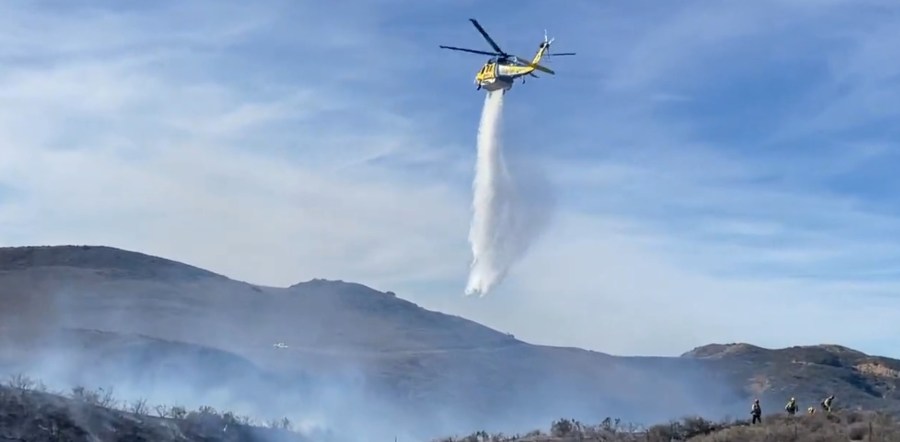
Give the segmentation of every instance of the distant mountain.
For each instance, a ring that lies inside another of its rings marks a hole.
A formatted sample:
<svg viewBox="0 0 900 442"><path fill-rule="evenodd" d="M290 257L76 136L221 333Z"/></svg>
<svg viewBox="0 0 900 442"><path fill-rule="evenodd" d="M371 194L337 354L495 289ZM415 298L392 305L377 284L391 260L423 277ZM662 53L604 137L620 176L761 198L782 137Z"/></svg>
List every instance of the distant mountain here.
<svg viewBox="0 0 900 442"><path fill-rule="evenodd" d="M810 402L834 389L839 403L894 408L900 401L892 394L899 380L890 377L899 362L830 348L770 350L744 345L716 345L698 348L678 358L616 356L578 349L532 345L466 319L424 309L389 292L381 292L360 284L316 279L286 288L261 287L169 260L108 247L63 246L0 248L0 364L39 371L63 382L73 382L73 373L96 372L134 394L198 402L266 416L292 415L294 421L310 419L310 424L393 437L399 428L415 439L481 429L507 431L540 427L561 416L596 422L607 416L649 423L689 414L710 416L744 415L754 394L780 405L791 394ZM80 340L78 344L47 344L63 339Z"/></svg>

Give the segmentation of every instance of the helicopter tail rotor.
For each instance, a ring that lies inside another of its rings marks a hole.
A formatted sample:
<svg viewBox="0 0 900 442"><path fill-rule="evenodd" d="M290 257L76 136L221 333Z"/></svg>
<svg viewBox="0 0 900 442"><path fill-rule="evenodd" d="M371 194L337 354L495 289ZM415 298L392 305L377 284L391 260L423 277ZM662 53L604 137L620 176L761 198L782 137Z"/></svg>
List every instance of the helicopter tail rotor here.
<svg viewBox="0 0 900 442"><path fill-rule="evenodd" d="M556 37L548 38L548 33L546 29L544 31L544 39L543 43L546 48L546 55L548 59L554 56L560 56L575 55L575 52L553 53L551 52L550 47Z"/></svg>

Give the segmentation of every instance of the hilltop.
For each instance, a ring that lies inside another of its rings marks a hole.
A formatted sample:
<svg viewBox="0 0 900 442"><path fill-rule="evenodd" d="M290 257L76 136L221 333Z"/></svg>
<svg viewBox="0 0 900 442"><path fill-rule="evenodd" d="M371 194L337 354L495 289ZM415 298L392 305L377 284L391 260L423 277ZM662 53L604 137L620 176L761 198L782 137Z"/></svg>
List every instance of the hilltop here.
<svg viewBox="0 0 900 442"><path fill-rule="evenodd" d="M0 248L0 271L27 270L37 268L74 268L91 269L113 278L188 280L204 278L225 278L224 276L186 264L137 252L126 252L115 248L99 246L40 246L36 247L12 247Z"/></svg>
<svg viewBox="0 0 900 442"><path fill-rule="evenodd" d="M129 394L181 401L190 406L240 407L236 412L266 416L312 416L314 426L368 430L370 435L395 436L398 427L415 440L477 429L504 431L533 427L563 415L591 422L608 415L643 423L665 421L678 415L703 415L714 419L745 415L750 399L760 395L769 410L780 408L788 397L795 396L804 404L813 403L833 391L840 406L900 410L896 372L900 361L868 355L833 345L768 349L745 344L703 346L678 357L624 357L580 349L534 345L461 317L428 310L397 295L357 283L316 279L281 288L257 286L175 261L108 247L63 246L0 248L0 373L25 372L68 389L74 384L122 386Z"/></svg>

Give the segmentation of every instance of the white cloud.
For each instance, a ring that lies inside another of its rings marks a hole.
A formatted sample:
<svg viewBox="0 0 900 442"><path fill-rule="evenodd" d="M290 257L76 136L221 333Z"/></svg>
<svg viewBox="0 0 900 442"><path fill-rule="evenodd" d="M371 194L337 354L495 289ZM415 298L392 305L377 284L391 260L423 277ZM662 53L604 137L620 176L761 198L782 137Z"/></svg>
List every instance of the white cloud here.
<svg viewBox="0 0 900 442"><path fill-rule="evenodd" d="M348 279L395 291L427 307L461 314L529 340L622 353L679 353L706 342L740 340L773 345L826 341L863 344L895 327L888 313L897 303L885 295L896 288L896 279L860 282L861 275L889 275L895 255L897 218L860 203L865 197L824 192L818 182L888 156L891 146L869 140L847 141L860 149L831 148L818 156L796 154L809 168L782 161L788 154L748 152L705 140L697 124L659 114L657 106L686 105L711 99L684 72L703 72L703 79L715 79L717 70L707 60L723 56L722 38L740 46L764 39L771 16L785 29L794 19L784 11L802 12L800 21L833 12L842 2L817 8L799 2L758 7L663 10L618 17L604 5L603 26L550 13L547 21L573 24L556 30L572 45L589 37L606 44L577 71L524 91L506 118L509 150L533 157L532 145L550 146L547 163L563 195L558 220L496 293L479 300L461 296L470 259L467 239L476 115L458 115L455 110L478 108L456 104L467 83L428 89L433 78L458 68L426 40L407 40L383 24L390 13L371 6L346 14L291 2L269 8L233 3L206 17L207 8L178 4L173 12L101 10L70 14L5 5L0 24L25 23L0 37L0 101L0 187L10 188L0 200L0 244L95 243L138 250L188 262L253 283L284 285L315 277ZM835 80L870 91L893 77L869 73L882 60L880 46L860 43L836 59L853 61ZM580 85L579 105L543 107L523 101L525 96L552 101L569 81ZM857 98L836 101L821 122L864 106ZM858 325L851 330L822 326L838 319ZM614 89L596 87L598 70L610 73L602 83ZM444 107L416 107L431 98ZM823 30L807 21L799 30ZM862 296L872 304L855 306ZM552 129L566 124L572 132Z"/></svg>
<svg viewBox="0 0 900 442"><path fill-rule="evenodd" d="M52 64L11 66L0 78L0 95L9 106L0 117L1 145L0 182L12 187L20 197L0 209L7 223L18 227L5 243L101 243L170 256L255 282L283 285L314 277L331 277L373 282L439 276L448 258L430 255L435 248L464 250L467 203L441 184L422 183L412 188L401 181L375 180L386 175L365 165L365 159L378 154L419 150L415 142L428 143L426 135L415 133L409 119L378 108L362 108L332 83L298 87L266 84L262 94L241 89L238 84L174 75L166 64L190 61L162 50L149 56L125 54L92 60L63 58ZM321 113L347 114L347 123L329 121L323 131ZM83 25L109 25L112 29L131 28L103 13L104 20ZM377 122L364 133L353 131L356 120ZM89 52L98 48L87 43L78 48Z"/></svg>

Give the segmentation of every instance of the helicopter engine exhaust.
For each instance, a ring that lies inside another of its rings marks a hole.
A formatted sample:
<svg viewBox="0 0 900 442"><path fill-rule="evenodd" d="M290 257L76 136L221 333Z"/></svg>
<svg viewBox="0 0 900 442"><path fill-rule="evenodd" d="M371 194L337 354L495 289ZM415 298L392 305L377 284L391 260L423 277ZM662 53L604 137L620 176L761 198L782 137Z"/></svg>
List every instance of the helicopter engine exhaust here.
<svg viewBox="0 0 900 442"><path fill-rule="evenodd" d="M546 181L538 170L525 170L525 163L514 163L516 173L529 180L517 180L503 154L500 132L505 89L487 91L477 138L477 158L475 176L473 184L473 216L470 227L469 240L473 254L467 286L465 291L466 295L485 295L504 279L513 264L523 257L527 250L549 221L553 201Z"/></svg>

